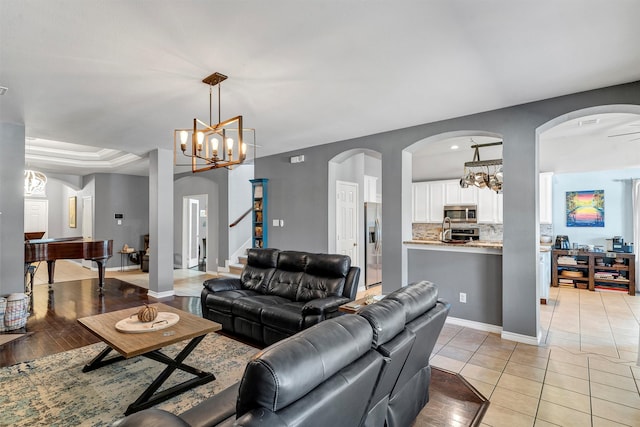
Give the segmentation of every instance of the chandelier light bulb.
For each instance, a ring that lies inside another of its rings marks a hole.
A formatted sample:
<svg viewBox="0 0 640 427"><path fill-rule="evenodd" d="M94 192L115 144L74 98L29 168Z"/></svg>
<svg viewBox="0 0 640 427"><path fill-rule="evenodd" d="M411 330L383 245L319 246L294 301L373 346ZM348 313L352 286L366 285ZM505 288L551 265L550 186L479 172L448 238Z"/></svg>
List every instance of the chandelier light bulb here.
<svg viewBox="0 0 640 427"><path fill-rule="evenodd" d="M210 141L212 146L212 152L214 156L217 156L219 143L218 139L215 137L211 137Z"/></svg>
<svg viewBox="0 0 640 427"><path fill-rule="evenodd" d="M181 150L184 152L186 151L186 144L188 137L188 132L183 130L184 131L180 131Z"/></svg>
<svg viewBox="0 0 640 427"><path fill-rule="evenodd" d="M241 149L243 157L247 156L246 155L246 150L247 148L245 143L242 143L242 145Z"/></svg>
<svg viewBox="0 0 640 427"><path fill-rule="evenodd" d="M204 138L204 134L201 132L197 132L197 149L198 151L202 151L202 146Z"/></svg>
<svg viewBox="0 0 640 427"><path fill-rule="evenodd" d="M233 152L233 148L234 140L230 137L226 139L226 141L227 149L229 157L231 158Z"/></svg>

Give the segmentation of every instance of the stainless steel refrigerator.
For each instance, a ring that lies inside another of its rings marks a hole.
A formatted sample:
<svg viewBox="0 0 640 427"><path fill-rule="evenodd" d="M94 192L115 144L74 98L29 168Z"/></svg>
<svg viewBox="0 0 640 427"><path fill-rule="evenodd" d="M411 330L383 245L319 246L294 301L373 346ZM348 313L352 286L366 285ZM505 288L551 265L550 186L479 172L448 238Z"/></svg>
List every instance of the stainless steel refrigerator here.
<svg viewBox="0 0 640 427"><path fill-rule="evenodd" d="M366 262L365 275L365 289L382 283L382 241L381 218L381 203L366 202L365 205L365 258Z"/></svg>

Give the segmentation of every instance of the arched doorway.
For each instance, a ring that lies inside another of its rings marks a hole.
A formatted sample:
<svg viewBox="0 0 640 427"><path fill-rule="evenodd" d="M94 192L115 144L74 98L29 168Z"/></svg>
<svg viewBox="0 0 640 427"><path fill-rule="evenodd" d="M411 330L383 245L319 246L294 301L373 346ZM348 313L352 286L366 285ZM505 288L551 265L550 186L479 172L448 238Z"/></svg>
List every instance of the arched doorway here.
<svg viewBox="0 0 640 427"><path fill-rule="evenodd" d="M363 290L368 282L372 284L381 283L381 264L382 250L381 243L382 235L380 218L376 221L370 212L375 211L374 205L382 203L382 161L380 152L367 149L354 149L340 153L328 161L328 248L330 253L345 253L351 256L353 265L361 267L359 289ZM378 275L380 279L373 279L374 275ZM369 233L371 227L374 234Z"/></svg>
<svg viewBox="0 0 640 427"><path fill-rule="evenodd" d="M552 119L536 129L536 140L538 155L539 174L553 174L551 196L552 214L550 223L539 221L540 234L568 235L571 243L580 246L605 247L605 238L621 235L628 241L640 241L640 208L632 203L633 178L640 178L640 105L604 105L574 111ZM567 227L565 208L566 192L583 190L603 190L605 195L605 213L604 224L600 227ZM541 310L540 321L543 342L553 343L552 305ZM566 338L583 333L589 335L589 331L581 331L579 325L568 321L563 330ZM557 304L556 298L561 298L560 289L551 287L551 305ZM546 200L538 200L538 207L543 208ZM551 280L543 275L542 280L546 282ZM640 266L636 257L636 272ZM554 313L553 318L557 318L559 313ZM576 348L581 349L579 341ZM636 289L638 283L636 274Z"/></svg>

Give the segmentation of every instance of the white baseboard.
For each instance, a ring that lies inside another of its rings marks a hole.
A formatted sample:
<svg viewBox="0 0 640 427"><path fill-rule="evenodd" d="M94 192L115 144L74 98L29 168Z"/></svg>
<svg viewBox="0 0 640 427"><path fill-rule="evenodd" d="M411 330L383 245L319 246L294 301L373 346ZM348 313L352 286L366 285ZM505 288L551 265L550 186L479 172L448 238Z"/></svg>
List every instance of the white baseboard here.
<svg viewBox="0 0 640 427"><path fill-rule="evenodd" d="M148 290L147 295L151 297L156 299L160 299L170 297L175 295L175 291L173 290L161 292L157 292L150 290Z"/></svg>
<svg viewBox="0 0 640 427"><path fill-rule="evenodd" d="M538 332L537 337L530 336L509 332L503 331L500 338L507 340L514 341L526 344L537 346L541 343L541 332Z"/></svg>
<svg viewBox="0 0 640 427"><path fill-rule="evenodd" d="M473 329L489 332L498 334L502 334L502 327L495 325L488 324L469 320L452 317L448 316L445 322L451 324L470 328Z"/></svg>
<svg viewBox="0 0 640 427"><path fill-rule="evenodd" d="M541 333L539 332L537 337L528 336L505 331L501 326L494 325L463 319L452 317L447 317L446 322L455 325L461 326L492 333L500 334L501 338L506 340L519 342L536 346L540 344L541 340Z"/></svg>

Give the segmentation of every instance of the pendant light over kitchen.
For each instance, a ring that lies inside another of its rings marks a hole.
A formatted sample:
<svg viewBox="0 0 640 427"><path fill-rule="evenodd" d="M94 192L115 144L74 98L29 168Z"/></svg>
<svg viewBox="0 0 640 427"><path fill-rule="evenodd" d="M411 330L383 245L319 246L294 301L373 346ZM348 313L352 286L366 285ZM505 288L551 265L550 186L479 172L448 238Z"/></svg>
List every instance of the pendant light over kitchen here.
<svg viewBox="0 0 640 427"><path fill-rule="evenodd" d="M495 143L475 144L470 147L474 149L474 156L472 161L464 163L464 171L459 185L463 188L471 186L475 186L479 188L487 188L498 193L502 192L503 176L503 163L502 159L483 160L480 159L479 149L485 147L502 145L502 142L493 142Z"/></svg>

